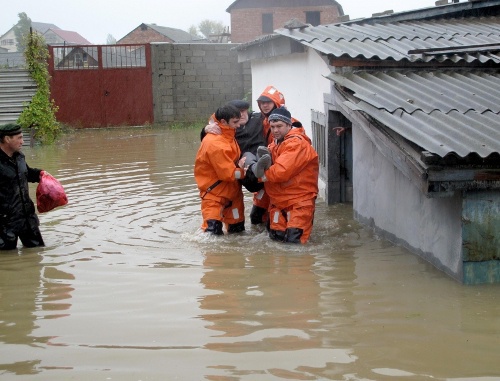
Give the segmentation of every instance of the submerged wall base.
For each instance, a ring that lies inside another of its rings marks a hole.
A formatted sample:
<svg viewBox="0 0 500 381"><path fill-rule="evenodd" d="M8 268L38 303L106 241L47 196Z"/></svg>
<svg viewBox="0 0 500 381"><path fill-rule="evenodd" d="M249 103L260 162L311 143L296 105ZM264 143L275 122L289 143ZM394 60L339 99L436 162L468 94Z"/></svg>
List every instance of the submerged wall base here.
<svg viewBox="0 0 500 381"><path fill-rule="evenodd" d="M353 126L353 138L354 198L353 207L356 219L372 228L383 237L405 248L426 260L442 271L463 284L500 283L500 192L495 190L488 191L456 192L453 197L441 198L428 198L385 157L362 130Z"/></svg>
<svg viewBox="0 0 500 381"><path fill-rule="evenodd" d="M500 260L489 260L491 261L473 262L463 262L463 283L469 285L491 283L500 283Z"/></svg>

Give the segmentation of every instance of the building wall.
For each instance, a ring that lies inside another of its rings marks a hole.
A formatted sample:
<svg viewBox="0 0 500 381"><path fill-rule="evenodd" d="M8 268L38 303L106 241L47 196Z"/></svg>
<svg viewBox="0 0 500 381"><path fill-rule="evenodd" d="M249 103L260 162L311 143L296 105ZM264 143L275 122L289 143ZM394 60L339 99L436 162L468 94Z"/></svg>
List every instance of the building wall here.
<svg viewBox="0 0 500 381"><path fill-rule="evenodd" d="M294 18L306 23L306 11L320 11L320 24L328 24L336 22L339 16L338 10L336 6L315 6L313 7L291 7L283 8L277 7L261 8L233 9L231 12L231 41L234 43L239 43L251 41L266 34L262 32L262 14L269 13L273 13L273 29L281 29L286 22Z"/></svg>
<svg viewBox="0 0 500 381"><path fill-rule="evenodd" d="M313 49L307 49L305 53L296 53L282 57L278 57L261 60L252 60L252 108L259 111L256 99L268 85L273 85L284 94L286 106L295 118L301 121L305 128L308 135L312 137L311 120L311 109L324 112L324 93L330 93L330 80L323 77L330 73L328 66L318 54Z"/></svg>
<svg viewBox="0 0 500 381"><path fill-rule="evenodd" d="M405 247L425 259L457 280L462 281L463 271L461 218L462 214L462 197L457 195L451 198L427 198L380 153L362 130L353 125L353 153L354 183L353 206L356 219L372 227L381 236Z"/></svg>
<svg viewBox="0 0 500 381"><path fill-rule="evenodd" d="M281 57L276 57L263 60L253 60L251 68L252 90L252 109L259 111L256 99L268 85L273 85L284 94L286 105L293 117L302 122L308 136L312 138L311 110L324 112L324 93L329 94L331 81L323 77L330 73L328 66L314 49L306 49L306 53L297 53ZM319 197L325 200L326 192L326 182L319 178Z"/></svg>
<svg viewBox="0 0 500 381"><path fill-rule="evenodd" d="M469 284L492 283L500 283L500 191L496 190L478 190L464 192L462 211L462 234L464 269L463 282Z"/></svg>
<svg viewBox="0 0 500 381"><path fill-rule="evenodd" d="M139 26L116 43L121 44L139 44L155 42L173 42L172 40L152 29L148 27L144 30Z"/></svg>
<svg viewBox="0 0 500 381"><path fill-rule="evenodd" d="M246 63L238 63L238 56L233 44L173 44L157 43L152 45L152 63L154 114L155 122L160 123L198 121L209 117L218 107L231 100L245 98L250 91L251 81L250 65Z"/></svg>
<svg viewBox="0 0 500 381"><path fill-rule="evenodd" d="M2 69L7 68L24 68L25 66L25 61L24 54L19 52L0 52L0 66Z"/></svg>
<svg viewBox="0 0 500 381"><path fill-rule="evenodd" d="M16 41L15 33L14 32L13 28L7 32L2 36L1 37L0 42L0 46L7 49L9 53L10 52L17 52Z"/></svg>

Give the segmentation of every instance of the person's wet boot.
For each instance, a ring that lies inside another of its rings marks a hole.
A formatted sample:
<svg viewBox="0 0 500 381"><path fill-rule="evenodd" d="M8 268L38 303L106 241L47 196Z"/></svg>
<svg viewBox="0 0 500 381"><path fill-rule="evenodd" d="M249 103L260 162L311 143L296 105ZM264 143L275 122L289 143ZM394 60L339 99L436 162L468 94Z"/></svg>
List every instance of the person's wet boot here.
<svg viewBox="0 0 500 381"><path fill-rule="evenodd" d="M229 224L227 230L229 234L243 232L241 231L245 231L244 221L239 222L234 224Z"/></svg>
<svg viewBox="0 0 500 381"><path fill-rule="evenodd" d="M264 222L264 217L267 211L266 209L255 205L253 205L251 210L250 215L251 224L255 225Z"/></svg>
<svg viewBox="0 0 500 381"><path fill-rule="evenodd" d="M284 242L293 243L301 243L300 239L303 234L303 229L297 228L287 228L285 232Z"/></svg>
<svg viewBox="0 0 500 381"><path fill-rule="evenodd" d="M282 242L285 240L285 231L282 231L270 229L269 232L269 237L274 240Z"/></svg>
<svg viewBox="0 0 500 381"><path fill-rule="evenodd" d="M223 235L223 226L222 221L214 220L207 220L207 227L205 230L206 233L209 233L215 235Z"/></svg>
<svg viewBox="0 0 500 381"><path fill-rule="evenodd" d="M4 232L4 234L0 239L0 250L12 250L16 248L17 246L17 241L18 237L16 236L11 232Z"/></svg>

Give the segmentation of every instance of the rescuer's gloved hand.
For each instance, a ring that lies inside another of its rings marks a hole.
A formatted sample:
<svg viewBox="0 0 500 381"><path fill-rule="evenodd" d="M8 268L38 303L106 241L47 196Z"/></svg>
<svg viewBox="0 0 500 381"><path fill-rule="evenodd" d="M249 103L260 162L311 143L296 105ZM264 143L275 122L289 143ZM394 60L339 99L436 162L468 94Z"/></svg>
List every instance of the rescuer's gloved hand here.
<svg viewBox="0 0 500 381"><path fill-rule="evenodd" d="M264 172L271 166L272 162L271 156L269 154L265 154L261 157L260 157L256 164L255 163L252 167L253 172L257 178L260 178L264 176Z"/></svg>
<svg viewBox="0 0 500 381"><path fill-rule="evenodd" d="M257 149L257 156L256 154L257 160L261 158L262 156L266 154L270 155L270 151L269 150L266 146L259 146Z"/></svg>
<svg viewBox="0 0 500 381"><path fill-rule="evenodd" d="M245 160L244 167L247 168L251 167L254 163L256 163L258 159L257 158L255 155L250 152L246 152L241 156L245 158Z"/></svg>

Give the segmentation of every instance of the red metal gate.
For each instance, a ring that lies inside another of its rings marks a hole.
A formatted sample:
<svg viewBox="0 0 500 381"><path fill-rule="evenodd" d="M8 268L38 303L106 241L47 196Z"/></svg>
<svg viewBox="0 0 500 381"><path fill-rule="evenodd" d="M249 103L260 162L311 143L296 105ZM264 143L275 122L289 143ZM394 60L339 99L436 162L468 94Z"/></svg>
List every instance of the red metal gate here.
<svg viewBox="0 0 500 381"><path fill-rule="evenodd" d="M84 128L114 126L127 126L148 124L154 122L153 109L151 56L150 44L130 45L89 45L67 46L50 46L49 72L52 78L50 85L51 95L59 109L56 115L57 120L70 126Z"/></svg>

